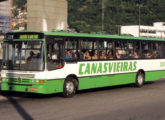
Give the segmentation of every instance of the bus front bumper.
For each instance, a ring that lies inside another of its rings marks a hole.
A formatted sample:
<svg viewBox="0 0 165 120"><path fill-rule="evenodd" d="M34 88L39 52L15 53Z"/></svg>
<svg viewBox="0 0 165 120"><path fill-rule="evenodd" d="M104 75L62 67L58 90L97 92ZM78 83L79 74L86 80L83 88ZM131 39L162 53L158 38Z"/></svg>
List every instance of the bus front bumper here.
<svg viewBox="0 0 165 120"><path fill-rule="evenodd" d="M35 85L24 85L18 84L4 83L2 81L1 86L1 90L4 91L9 91L22 92L31 93L46 94L47 93L45 87L45 85L37 85L39 86Z"/></svg>
<svg viewBox="0 0 165 120"><path fill-rule="evenodd" d="M64 80L54 80L50 81L46 80L26 79L21 79L21 81L18 81L18 78L3 78L1 84L1 90L4 91L22 92L31 93L44 94L48 94L59 93L63 91L63 88Z"/></svg>

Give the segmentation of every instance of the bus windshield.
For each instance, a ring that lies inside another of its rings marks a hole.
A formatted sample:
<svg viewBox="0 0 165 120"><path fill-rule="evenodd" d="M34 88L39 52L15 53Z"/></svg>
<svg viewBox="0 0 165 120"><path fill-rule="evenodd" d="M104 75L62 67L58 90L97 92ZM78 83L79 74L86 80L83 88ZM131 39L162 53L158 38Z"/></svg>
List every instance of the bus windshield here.
<svg viewBox="0 0 165 120"><path fill-rule="evenodd" d="M18 70L35 71L39 71L43 70L44 66L43 51L43 42L39 41L8 41L4 42L4 56L3 65L3 69L10 70Z"/></svg>

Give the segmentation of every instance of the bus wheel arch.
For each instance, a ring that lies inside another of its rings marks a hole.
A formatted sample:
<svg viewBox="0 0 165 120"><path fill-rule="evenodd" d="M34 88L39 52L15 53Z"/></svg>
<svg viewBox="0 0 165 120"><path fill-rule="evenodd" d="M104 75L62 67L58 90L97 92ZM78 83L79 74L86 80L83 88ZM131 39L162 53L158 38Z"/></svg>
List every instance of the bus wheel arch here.
<svg viewBox="0 0 165 120"><path fill-rule="evenodd" d="M145 81L145 74L144 70L141 69L137 72L136 77L136 81L135 86L139 88L142 87Z"/></svg>
<svg viewBox="0 0 165 120"><path fill-rule="evenodd" d="M78 88L78 79L76 75L71 75L67 76L64 82L62 95L65 97L72 97L76 92Z"/></svg>

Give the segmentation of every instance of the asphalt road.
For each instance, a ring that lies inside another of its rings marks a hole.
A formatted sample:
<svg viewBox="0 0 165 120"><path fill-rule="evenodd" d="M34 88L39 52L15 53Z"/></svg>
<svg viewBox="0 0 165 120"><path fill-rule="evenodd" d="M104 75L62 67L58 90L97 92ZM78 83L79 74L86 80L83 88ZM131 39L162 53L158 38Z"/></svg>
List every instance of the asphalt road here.
<svg viewBox="0 0 165 120"><path fill-rule="evenodd" d="M77 94L72 98L63 98L58 95L39 96L33 95L26 95L18 93L17 94L11 93L5 96L0 96L0 120L59 120L165 120L165 80L161 80L153 83L146 84L141 88L135 88L131 86L124 86L114 87L84 91L82 91Z"/></svg>

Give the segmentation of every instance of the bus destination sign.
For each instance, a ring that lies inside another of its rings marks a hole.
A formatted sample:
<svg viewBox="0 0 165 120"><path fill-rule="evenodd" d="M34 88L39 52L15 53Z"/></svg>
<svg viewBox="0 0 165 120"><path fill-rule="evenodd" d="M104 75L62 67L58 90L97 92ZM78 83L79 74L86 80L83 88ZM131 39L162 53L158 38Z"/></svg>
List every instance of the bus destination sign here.
<svg viewBox="0 0 165 120"><path fill-rule="evenodd" d="M31 40L29 39L43 39L44 38L44 34L42 33L30 33L26 34L28 33L21 34L23 33L19 34L21 33L11 34L10 33L6 35L6 39L10 40L15 39L27 40L27 39Z"/></svg>
<svg viewBox="0 0 165 120"><path fill-rule="evenodd" d="M39 35L37 34L33 34L35 35L21 35L20 34L19 39L39 39Z"/></svg>

